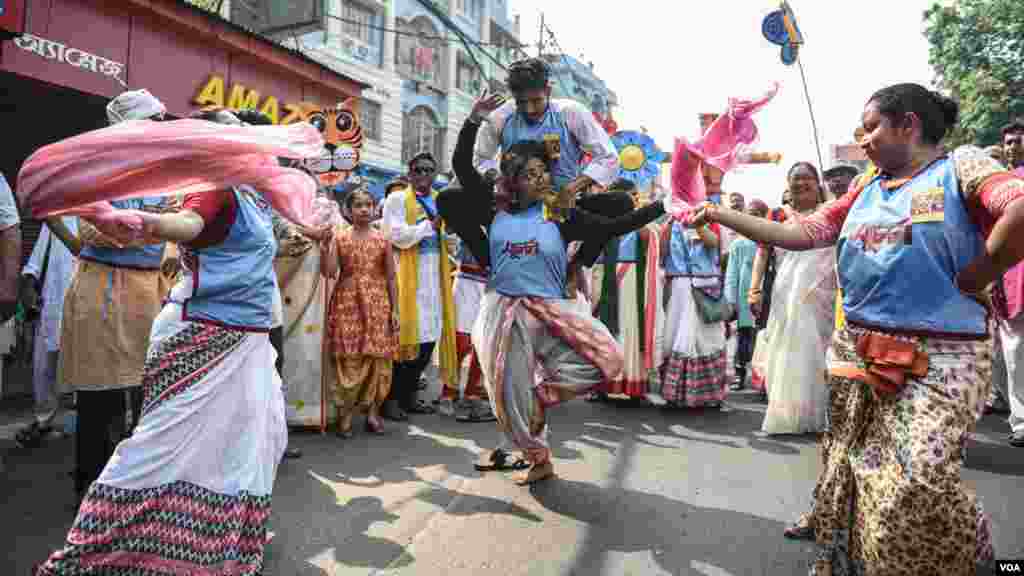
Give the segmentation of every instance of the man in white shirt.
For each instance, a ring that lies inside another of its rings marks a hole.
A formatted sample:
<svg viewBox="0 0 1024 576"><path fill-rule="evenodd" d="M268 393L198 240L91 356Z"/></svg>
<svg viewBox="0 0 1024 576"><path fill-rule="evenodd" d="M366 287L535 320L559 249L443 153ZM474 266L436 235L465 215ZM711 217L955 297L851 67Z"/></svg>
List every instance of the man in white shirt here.
<svg viewBox="0 0 1024 576"><path fill-rule="evenodd" d="M39 317L35 335L33 351L33 391L35 406L35 419L28 427L19 432L17 439L24 447L33 445L52 429L52 424L60 412L61 389L57 377L64 296L72 280L77 254L72 252L51 230L48 225L44 225L34 247L28 262L22 272L19 297L27 318ZM59 220L72 236L77 234L77 217L63 217Z"/></svg>
<svg viewBox="0 0 1024 576"><path fill-rule="evenodd" d="M421 152L410 159L408 179L411 186L389 194L384 201L383 228L394 246L398 265L399 313L403 327L415 327L415 333L399 333L399 360L394 363L391 393L382 408L382 416L390 420L406 421L409 414L430 414L436 412L432 407L418 400L417 394L419 379L431 359L436 344L450 341L454 346L455 330L454 313L449 318L445 313L446 307L454 307L450 292L441 285L449 280L441 275L442 266L447 268L447 257L455 252L456 238L443 232L432 185L438 172L437 160L429 153ZM403 278L403 262L415 263L415 273ZM451 368L441 358L442 377L451 377ZM415 306L404 307L402 302L411 302L415 296ZM415 211L408 214L407 207Z"/></svg>
<svg viewBox="0 0 1024 576"><path fill-rule="evenodd" d="M13 193L4 176L0 173L0 324L5 323L16 314L17 306L18 282L22 250L20 228L20 218Z"/></svg>

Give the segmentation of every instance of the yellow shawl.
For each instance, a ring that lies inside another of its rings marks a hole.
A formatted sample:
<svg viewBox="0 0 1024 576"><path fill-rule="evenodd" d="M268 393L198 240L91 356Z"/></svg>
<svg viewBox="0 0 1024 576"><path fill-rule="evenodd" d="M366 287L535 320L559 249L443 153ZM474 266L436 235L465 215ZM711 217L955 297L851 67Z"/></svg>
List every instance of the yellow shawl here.
<svg viewBox="0 0 1024 576"><path fill-rule="evenodd" d="M419 245L399 251L398 288L398 306L400 322L398 361L410 361L416 358L419 352L419 337L417 293ZM448 248L442 234L440 241L440 273L442 316L442 333L438 350L442 382L457 386L457 363L455 333L455 314L452 283L448 281L452 274L452 269L448 254ZM409 187L404 190L406 223L411 226L416 224L421 215L427 215L417 199L413 189Z"/></svg>

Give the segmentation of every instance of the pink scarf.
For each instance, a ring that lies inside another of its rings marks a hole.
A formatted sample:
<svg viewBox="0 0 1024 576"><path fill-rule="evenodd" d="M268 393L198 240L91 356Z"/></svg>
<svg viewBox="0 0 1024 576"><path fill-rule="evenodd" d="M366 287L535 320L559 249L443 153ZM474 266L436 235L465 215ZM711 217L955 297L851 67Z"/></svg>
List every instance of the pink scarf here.
<svg viewBox="0 0 1024 576"><path fill-rule="evenodd" d="M676 139L670 172L673 194L676 198L690 205L699 204L707 198L700 164L704 161L727 173L740 162L742 154L752 148L758 138L758 128L751 117L769 102L778 92L779 84L775 83L765 95L756 100L729 99L728 110L716 119L700 140L691 144L684 136Z"/></svg>
<svg viewBox="0 0 1024 576"><path fill-rule="evenodd" d="M228 126L200 120L185 119L170 122L128 121L66 139L39 149L25 162L17 178L17 196L35 219L60 214L78 215L92 220L102 228L122 226L141 234L143 222L152 216L139 211L113 208L108 201L123 199L215 191L246 184L262 194L283 217L300 225L317 229L329 216L327 203L313 204L317 183L303 171L279 166L277 157L306 158L318 155L323 149L323 140L316 128L306 122L284 126Z"/></svg>

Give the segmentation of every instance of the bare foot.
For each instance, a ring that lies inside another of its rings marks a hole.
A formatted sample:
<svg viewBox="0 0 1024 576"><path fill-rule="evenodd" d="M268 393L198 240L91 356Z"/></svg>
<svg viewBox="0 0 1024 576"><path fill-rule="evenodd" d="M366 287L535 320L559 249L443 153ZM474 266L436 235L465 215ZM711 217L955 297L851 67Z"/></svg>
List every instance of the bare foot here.
<svg viewBox="0 0 1024 576"><path fill-rule="evenodd" d="M541 464L534 464L529 469L514 476L514 481L519 485L523 486L533 484L548 479L554 475L553 463L549 460Z"/></svg>

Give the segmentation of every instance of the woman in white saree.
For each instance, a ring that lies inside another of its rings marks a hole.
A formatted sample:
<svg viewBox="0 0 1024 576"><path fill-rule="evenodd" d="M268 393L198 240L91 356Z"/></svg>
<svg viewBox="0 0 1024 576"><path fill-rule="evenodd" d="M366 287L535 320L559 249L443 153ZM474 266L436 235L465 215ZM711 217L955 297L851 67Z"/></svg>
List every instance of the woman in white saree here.
<svg viewBox="0 0 1024 576"><path fill-rule="evenodd" d="M760 331L753 359L753 386L767 391L769 405L761 430L769 434L798 434L819 432L825 428L828 394L827 390L825 356L834 325L834 307L836 286L834 249L827 248L798 252L761 246L755 259L750 298L752 309L769 314L766 329ZM813 211L823 199L817 168L802 161L789 170L788 183L793 211L788 216L798 218ZM761 288L768 259L775 257L775 279L772 287L770 311L759 311L761 303Z"/></svg>

